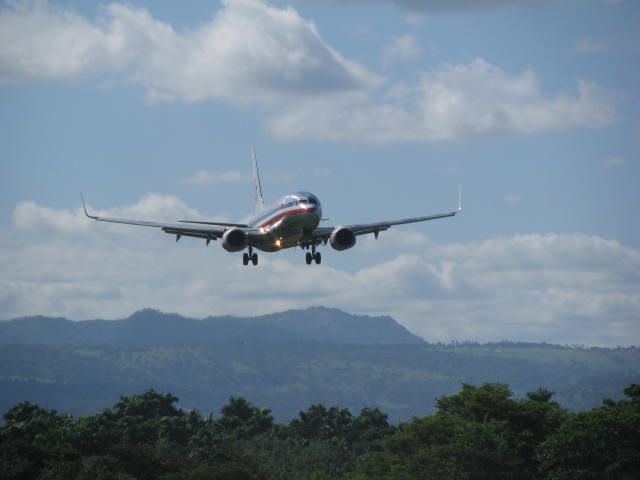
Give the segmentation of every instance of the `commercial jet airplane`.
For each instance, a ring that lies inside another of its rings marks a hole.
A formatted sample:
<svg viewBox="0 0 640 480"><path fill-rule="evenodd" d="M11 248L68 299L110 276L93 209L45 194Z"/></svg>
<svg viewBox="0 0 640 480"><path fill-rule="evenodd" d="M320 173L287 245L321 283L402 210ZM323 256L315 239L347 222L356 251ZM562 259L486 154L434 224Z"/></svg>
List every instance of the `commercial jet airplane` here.
<svg viewBox="0 0 640 480"><path fill-rule="evenodd" d="M461 195L459 191L458 208L452 212L387 221L331 227L318 226L323 218L321 204L316 196L309 192L301 191L284 196L268 209L264 207L261 183L254 147L252 153L256 214L247 224L189 220L179 220L175 223L170 223L103 217L88 214L83 197L82 202L86 216L96 221L155 227L166 233L176 235L176 242L183 236L205 239L207 245L213 240L221 239L222 247L229 252L236 252L247 250L243 254L243 265L258 265L258 254L253 251L254 248L266 252L272 252L297 246L307 251L305 257L307 265L321 263L321 254L316 247L329 243L335 250L342 251L353 247L356 243L356 237L365 234L374 234L376 240L380 232L388 229L392 226L427 221L454 216L462 210Z"/></svg>

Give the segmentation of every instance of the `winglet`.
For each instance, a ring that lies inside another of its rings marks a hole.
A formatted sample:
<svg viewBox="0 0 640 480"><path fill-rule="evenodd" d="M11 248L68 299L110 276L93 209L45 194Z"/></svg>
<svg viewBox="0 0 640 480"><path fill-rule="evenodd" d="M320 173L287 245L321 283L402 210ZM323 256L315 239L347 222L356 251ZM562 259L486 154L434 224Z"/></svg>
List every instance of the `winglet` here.
<svg viewBox="0 0 640 480"><path fill-rule="evenodd" d="M463 211L462 210L462 191L461 186L459 186L458 199L458 205L457 212Z"/></svg>
<svg viewBox="0 0 640 480"><path fill-rule="evenodd" d="M94 219L96 219L96 217L88 214L85 202L82 193L80 193L82 203L85 215L89 218Z"/></svg>

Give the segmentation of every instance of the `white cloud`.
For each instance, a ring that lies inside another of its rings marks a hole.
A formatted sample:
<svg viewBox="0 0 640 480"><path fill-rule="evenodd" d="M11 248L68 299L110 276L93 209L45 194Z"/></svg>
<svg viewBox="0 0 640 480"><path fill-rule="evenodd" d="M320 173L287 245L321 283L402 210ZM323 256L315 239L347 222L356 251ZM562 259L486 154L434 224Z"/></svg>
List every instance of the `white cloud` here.
<svg viewBox="0 0 640 480"><path fill-rule="evenodd" d="M267 121L268 128L274 135L286 139L308 139L376 143L445 140L481 135L512 134L529 134L542 131L555 131L581 127L605 127L615 120L615 111L608 93L592 83L578 81L578 97L559 94L551 98L542 91L533 70L528 69L518 75L512 75L479 58L466 65L449 65L431 74L425 73L419 83L412 87L401 85L392 89L386 101L378 101L365 94L336 95L333 102L310 100L299 104L297 109L274 112Z"/></svg>
<svg viewBox="0 0 640 480"><path fill-rule="evenodd" d="M106 231L124 233L134 232L130 229L119 225L101 223L97 224L86 217L83 210L80 206L74 210L64 209L57 209L41 206L31 201L19 203L13 211L13 223L16 229L23 234L34 233L42 238L46 235L55 234L71 235L84 234L97 231L101 234ZM210 216L189 207L177 196L148 193L133 204L126 207L99 210L93 209L90 204L86 205L90 214L106 217L125 218L171 222L182 219L193 219L212 220Z"/></svg>
<svg viewBox="0 0 640 480"><path fill-rule="evenodd" d="M12 2L0 10L0 81L10 81L28 78L61 78L103 70L111 71L121 69L124 63L117 59L126 52L125 46L107 31L92 23L72 11L49 9L44 2Z"/></svg>
<svg viewBox="0 0 640 480"><path fill-rule="evenodd" d="M520 202L521 200L521 198L513 194L510 193L504 196L504 201L508 204L516 204Z"/></svg>
<svg viewBox="0 0 640 480"><path fill-rule="evenodd" d="M138 308L152 307L198 317L220 314L251 315L321 304L360 313L388 314L428 340L513 340L612 345L640 343L640 324L636 316L640 308L640 252L614 241L588 235L518 235L468 243L438 244L421 234L399 227L382 233L378 240L363 238L353 250L339 253L326 248L322 266L305 266L300 250L261 255L259 267L243 268L239 255L228 254L214 242L207 248L199 239L183 239L177 246L170 237L150 228L119 226L127 235L105 235L99 224L88 222L89 228L77 227L83 235L69 235L60 224L67 221L74 224L77 213L31 204L28 208L36 218L44 214L56 221L25 224L25 205L16 207L16 225L0 237L0 319L33 314L62 315L77 319L125 317ZM110 214L137 212L152 215L159 205L173 206L172 218L196 212L177 199L151 195L131 206L112 210ZM340 270L346 256L358 256L368 266L352 271Z"/></svg>
<svg viewBox="0 0 640 480"><path fill-rule="evenodd" d="M178 32L170 25L153 18L147 10L113 2L104 9L104 16L93 22L71 11L47 6L45 2L29 2L8 5L0 11L0 80L15 81L32 78L62 78L85 74L106 73L121 76L144 87L151 102L179 100L189 102L221 98L243 103L273 101L281 97L322 95L328 92L367 88L379 83L379 78L357 64L344 58L324 41L313 24L302 19L293 8L277 9L257 0L224 0L222 7L211 21L203 23L194 29Z"/></svg>
<svg viewBox="0 0 640 480"><path fill-rule="evenodd" d="M579 81L577 95L548 95L542 90L532 68L513 75L478 58L468 64L448 65L434 71L424 73L416 85L393 84L339 53L324 41L314 24L304 19L292 8L277 8L257 0L225 0L213 19L189 30L177 31L169 24L155 19L147 10L116 3L104 7L102 16L93 22L67 9L49 7L43 1L11 4L0 9L0 81L16 82L28 79L70 78L84 75L106 77L112 85L120 80L141 86L151 102L168 101L198 102L221 99L237 104L255 104L265 116L266 129L281 139L307 139L374 143L449 140L478 135L519 134L611 125L616 115L609 93L587 81ZM388 62L415 59L421 50L416 38L408 35L395 39L385 53ZM471 6L470 2L457 2L458 7ZM433 1L432 8L445 4Z"/></svg>
<svg viewBox="0 0 640 480"><path fill-rule="evenodd" d="M203 170L199 170L192 176L185 179L185 183L196 185L211 186L223 183L244 183L250 181L250 177L237 171L214 172Z"/></svg>
<svg viewBox="0 0 640 480"><path fill-rule="evenodd" d="M19 203L14 210L13 215L13 222L16 227L23 230L48 231L52 230L58 233L72 234L87 230L89 226L89 224L80 207L74 211L66 209L61 210L40 206L31 201Z"/></svg>
<svg viewBox="0 0 640 480"><path fill-rule="evenodd" d="M393 38L383 51L383 58L385 65L389 65L395 62L401 62L412 61L418 59L422 52L421 46L415 36L410 34L406 34L401 36Z"/></svg>

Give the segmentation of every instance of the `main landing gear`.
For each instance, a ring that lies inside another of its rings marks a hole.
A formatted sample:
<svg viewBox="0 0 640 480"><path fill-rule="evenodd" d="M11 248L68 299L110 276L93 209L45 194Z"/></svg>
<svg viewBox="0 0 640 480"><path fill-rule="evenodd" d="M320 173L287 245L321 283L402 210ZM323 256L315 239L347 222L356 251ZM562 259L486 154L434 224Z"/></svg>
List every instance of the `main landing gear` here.
<svg viewBox="0 0 640 480"><path fill-rule="evenodd" d="M243 265L247 266L248 265L250 261L254 266L258 265L258 254L253 252L252 247L248 247L248 254L246 251L243 255Z"/></svg>
<svg viewBox="0 0 640 480"><path fill-rule="evenodd" d="M312 252L307 252L305 257L307 265L311 265L312 262L315 261L315 263L319 265L321 262L321 253L318 251L316 251L316 246L312 244L311 248ZM308 244L307 247L308 249Z"/></svg>

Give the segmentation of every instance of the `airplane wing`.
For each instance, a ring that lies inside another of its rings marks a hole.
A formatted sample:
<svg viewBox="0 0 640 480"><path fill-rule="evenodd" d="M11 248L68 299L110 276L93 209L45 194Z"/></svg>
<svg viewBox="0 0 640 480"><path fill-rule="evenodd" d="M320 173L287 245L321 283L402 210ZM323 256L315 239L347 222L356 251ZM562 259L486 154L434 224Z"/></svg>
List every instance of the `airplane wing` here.
<svg viewBox="0 0 640 480"><path fill-rule="evenodd" d="M455 216L462 211L462 201L461 194L459 191L458 206L456 210L449 212L401 219L363 224L347 225L340 226L350 229L356 236L373 233L377 237L379 232L387 230L392 226L399 225L422 222ZM320 238L325 241L331 236L336 227L318 227L312 233L313 238Z"/></svg>
<svg viewBox="0 0 640 480"><path fill-rule="evenodd" d="M177 221L180 223L167 223L150 221L103 217L89 214L86 207L84 200L81 195L85 215L90 218L96 221L160 228L163 232L176 235L176 242L182 236L186 236L200 238L207 240L207 244L212 240L216 240L222 237L225 231L232 226L237 226L234 224L218 224L214 222L193 222L190 224L183 221ZM242 228L249 234L254 233L253 230Z"/></svg>

